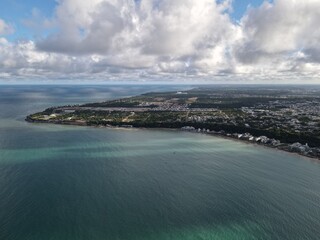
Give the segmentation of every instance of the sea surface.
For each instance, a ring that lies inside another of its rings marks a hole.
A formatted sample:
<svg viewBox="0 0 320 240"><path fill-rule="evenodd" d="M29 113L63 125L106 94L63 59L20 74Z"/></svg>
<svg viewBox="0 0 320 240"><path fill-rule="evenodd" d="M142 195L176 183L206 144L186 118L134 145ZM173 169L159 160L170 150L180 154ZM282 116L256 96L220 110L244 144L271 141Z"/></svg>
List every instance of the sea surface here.
<svg viewBox="0 0 320 240"><path fill-rule="evenodd" d="M320 239L320 166L319 162L283 152L216 137L171 130L115 129L28 123L24 121L25 116L52 106L99 101L139 94L143 92L173 90L184 88L180 86L71 86L64 85L40 86L11 86L0 85L0 240L7 240L210 240L238 239L247 240L316 240Z"/></svg>

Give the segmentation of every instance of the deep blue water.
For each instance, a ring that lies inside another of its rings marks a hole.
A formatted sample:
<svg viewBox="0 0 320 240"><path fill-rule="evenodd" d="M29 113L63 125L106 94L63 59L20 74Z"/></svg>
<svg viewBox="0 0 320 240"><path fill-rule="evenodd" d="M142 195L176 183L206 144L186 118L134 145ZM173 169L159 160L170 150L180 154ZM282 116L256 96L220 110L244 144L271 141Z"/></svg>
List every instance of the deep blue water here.
<svg viewBox="0 0 320 240"><path fill-rule="evenodd" d="M184 87L168 86L0 86L0 240L85 240L214 239L277 239L281 240L320 239L320 164L315 161L282 152L215 137L176 131L152 130L129 130L25 123L24 116L51 106L99 101L138 94L142 92L180 89Z"/></svg>

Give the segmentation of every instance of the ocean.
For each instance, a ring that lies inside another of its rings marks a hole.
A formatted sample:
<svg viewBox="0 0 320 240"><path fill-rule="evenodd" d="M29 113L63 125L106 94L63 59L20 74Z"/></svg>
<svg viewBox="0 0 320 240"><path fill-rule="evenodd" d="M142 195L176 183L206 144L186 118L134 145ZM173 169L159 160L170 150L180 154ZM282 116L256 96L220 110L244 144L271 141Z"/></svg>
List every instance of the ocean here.
<svg viewBox="0 0 320 240"><path fill-rule="evenodd" d="M24 121L25 116L52 106L93 102L135 95L146 92L185 89L189 86L95 85L0 85L0 240L195 240L222 240L227 239L256 240L318 240L320 236L320 165L318 161L271 149L222 138L173 130L126 129L68 126L28 123Z"/></svg>

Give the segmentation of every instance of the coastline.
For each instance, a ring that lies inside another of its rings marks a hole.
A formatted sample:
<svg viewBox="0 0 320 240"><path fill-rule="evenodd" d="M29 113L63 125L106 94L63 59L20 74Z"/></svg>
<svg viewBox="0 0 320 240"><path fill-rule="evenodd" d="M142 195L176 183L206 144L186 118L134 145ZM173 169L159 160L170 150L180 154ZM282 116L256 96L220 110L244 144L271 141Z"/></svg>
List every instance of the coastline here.
<svg viewBox="0 0 320 240"><path fill-rule="evenodd" d="M267 146L269 145L259 144L257 143L244 140L226 136L220 135L209 134L203 133L209 136L213 136L218 137L225 139L227 139L233 141L242 143L256 147L262 147L267 149L271 149L288 154L293 156L297 156L302 158L306 160L309 160L315 162L320 163L320 158L316 157L308 156L301 154L297 152L288 151L284 149L280 149L275 147Z"/></svg>
<svg viewBox="0 0 320 240"><path fill-rule="evenodd" d="M320 157L312 156L308 156L301 153L288 150L284 148L275 147L271 145L263 144L261 144L254 142L246 140L219 134L213 133L202 133L201 131L201 134L204 134L209 136L213 136L221 138L243 143L253 146L259 147L263 147L267 149L271 149L276 150L280 152L284 152L293 156L298 156L303 158L307 160L311 160L320 163ZM190 132L195 134L198 132ZM179 130L178 128L177 130Z"/></svg>
<svg viewBox="0 0 320 240"><path fill-rule="evenodd" d="M28 115L24 120L30 123L37 123L52 124L61 125L78 126L82 126L101 128L119 129L124 130L139 129L144 130L142 129L151 130L164 130L181 131L188 132L196 134L202 134L210 136L220 137L226 139L235 141L252 145L253 146L266 147L264 148L272 149L290 154L290 155L297 156L310 160L314 161L319 163L320 157L307 155L300 152L293 151L289 150L285 144L279 146L275 146L267 144L259 143L247 140L234 137L234 134L229 134L218 132L210 131L212 132L206 132L195 130L187 131L189 130L184 130L180 128L175 128L157 127L151 128L153 127L136 127L129 125L116 125L116 126L108 124L109 125L89 125L85 122L73 122L59 121L37 120L31 119Z"/></svg>

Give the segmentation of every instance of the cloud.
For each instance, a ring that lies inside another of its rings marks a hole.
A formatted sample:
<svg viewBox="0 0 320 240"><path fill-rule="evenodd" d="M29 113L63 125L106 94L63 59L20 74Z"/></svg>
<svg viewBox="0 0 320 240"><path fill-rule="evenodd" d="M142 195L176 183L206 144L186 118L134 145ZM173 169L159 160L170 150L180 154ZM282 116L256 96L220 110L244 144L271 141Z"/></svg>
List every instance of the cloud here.
<svg viewBox="0 0 320 240"><path fill-rule="evenodd" d="M52 19L47 19L37 10L33 9L33 19L23 21L28 26L40 30L45 28L46 32L39 40L11 43L4 39L0 40L0 64L1 76L67 78L126 79L203 79L207 80L226 79L269 81L274 78L286 81L294 76L318 80L320 67L320 30L317 25L320 21L320 2L316 0L275 0L271 3L267 1L257 8L250 7L241 20L236 23L231 19L229 13L232 9L232 1L194 0L93 0L89 1L75 0L59 0Z"/></svg>
<svg viewBox="0 0 320 240"><path fill-rule="evenodd" d="M211 0L196 1L192 0L173 0L150 1L144 0L137 2L130 0L98 0L87 2L76 0L66 0L61 2L56 11L56 20L59 24L60 31L38 42L37 46L39 50L74 55L84 55L97 54L105 57L105 61L112 65L134 68L151 68L155 71L173 72L182 71L201 65L203 71L213 71L218 72L220 68L229 68L224 50L237 36L237 27L231 22L229 15L225 13L228 6L224 0L219 4ZM218 67L215 71L213 67Z"/></svg>
<svg viewBox="0 0 320 240"><path fill-rule="evenodd" d="M237 47L236 54L238 58L242 63L253 64L261 62L266 63L290 61L294 64L298 64L304 62L315 62L319 63L320 59L318 53L320 53L320 30L318 26L320 19L320 1L316 0L307 0L303 1L291 0L275 0L274 3L265 2L259 7L255 9L250 9L246 15L241 21L241 25L243 29L244 37L242 41Z"/></svg>
<svg viewBox="0 0 320 240"><path fill-rule="evenodd" d="M80 59L76 60L69 56L51 53L41 52L37 51L35 47L35 43L31 41L21 42L17 44L13 44L9 42L2 38L0 41L0 69L9 76L27 77L46 76L58 76L57 73L66 74L70 74L74 73L81 74L86 68Z"/></svg>
<svg viewBox="0 0 320 240"><path fill-rule="evenodd" d="M5 20L0 19L0 35L5 35L13 33L14 31L13 27L4 21Z"/></svg>
<svg viewBox="0 0 320 240"><path fill-rule="evenodd" d="M10 43L4 38L0 38L0 77L5 78L31 79L35 78L58 79L75 79L79 80L84 79L106 80L115 79L119 79L131 77L138 77L141 73L139 69L131 68L125 68L121 65L111 64L108 59L97 55L89 55L75 57L67 54L49 52L39 51L36 47L35 41L23 41L16 43Z"/></svg>

